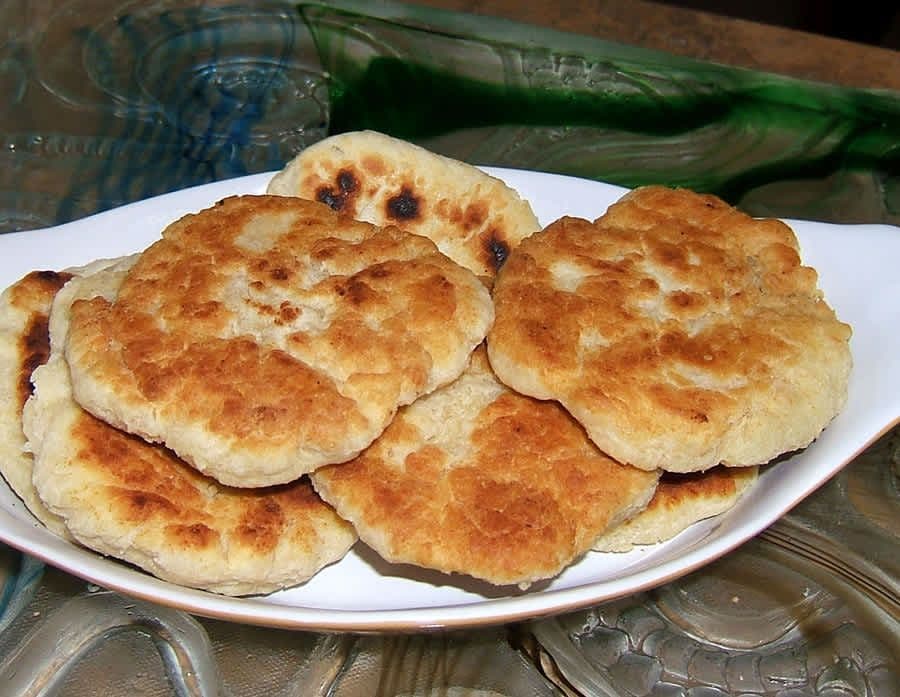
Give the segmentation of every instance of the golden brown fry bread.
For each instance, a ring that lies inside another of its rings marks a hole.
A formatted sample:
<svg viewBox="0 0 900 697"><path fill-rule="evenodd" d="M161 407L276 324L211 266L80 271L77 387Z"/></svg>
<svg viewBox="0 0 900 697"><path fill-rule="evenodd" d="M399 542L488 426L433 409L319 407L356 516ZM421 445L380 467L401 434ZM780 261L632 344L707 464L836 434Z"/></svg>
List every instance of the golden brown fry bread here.
<svg viewBox="0 0 900 697"><path fill-rule="evenodd" d="M230 595L265 593L302 582L326 565L341 558L357 538L352 528L314 493L307 478L278 487L255 489L228 488L194 470L166 449L119 430L88 414L73 401L67 366L58 346L64 341L69 304L76 295L89 296L109 290L96 285L115 281L115 275L134 260L128 259L118 268L74 280L58 294L51 315L52 349L49 361L34 372L35 392L25 405L24 426L34 453L34 485L45 506L65 524L72 537L92 549L130 562L167 581Z"/></svg>
<svg viewBox="0 0 900 697"><path fill-rule="evenodd" d="M639 545L649 545L670 539L700 520L721 514L733 507L738 500L757 480L758 467L729 467L717 466L704 472L679 474L666 473L660 478L655 494L646 508L631 518L602 535L594 544L594 549L600 551L621 552L628 551Z"/></svg>
<svg viewBox="0 0 900 697"><path fill-rule="evenodd" d="M383 431L398 407L458 377L494 318L490 297L475 275L449 260L427 238L352 220L319 203L281 196L240 196L171 224L117 284L106 284L104 294L73 302L66 351L76 401L100 419L147 439L165 444L202 472L230 486L254 487L289 482L321 465L351 459Z"/></svg>
<svg viewBox="0 0 900 697"><path fill-rule="evenodd" d="M540 227L529 203L502 181L469 164L431 152L419 146L373 131L358 131L331 136L304 149L269 183L268 193L300 197L320 201L352 217L380 225L391 224L433 240L441 251L479 276L493 277L513 247Z"/></svg>
<svg viewBox="0 0 900 697"><path fill-rule="evenodd" d="M782 453L807 446L845 404L851 362L848 325L838 320L818 289L816 271L801 264L798 243L791 229L779 220L755 220L713 196L656 186L633 190L596 222L565 217L520 243L498 275L494 291L496 321L487 340L491 364L499 378L514 389L538 398L559 400L585 427L596 445L616 459L642 468L684 472L705 470L719 463L740 466L764 463Z"/></svg>
<svg viewBox="0 0 900 697"><path fill-rule="evenodd" d="M455 382L402 409L383 435L366 451L349 463L321 468L311 475L318 492L355 526L361 538L387 560L471 575L497 585L516 584L523 586L555 575L590 548L599 535L644 507L655 490L658 474L615 463L588 440L582 428L554 402L541 402L515 393L501 385L491 372L482 349L478 349L468 370Z"/></svg>
<svg viewBox="0 0 900 697"><path fill-rule="evenodd" d="M0 296L0 471L12 490L21 498L30 512L50 529L60 535L67 535L62 520L46 509L35 492L32 482L33 457L29 450L22 426L22 410L32 391L31 376L35 368L47 361L50 352L48 323L51 304L58 290L72 277L72 273L45 270L31 272L9 287Z"/></svg>

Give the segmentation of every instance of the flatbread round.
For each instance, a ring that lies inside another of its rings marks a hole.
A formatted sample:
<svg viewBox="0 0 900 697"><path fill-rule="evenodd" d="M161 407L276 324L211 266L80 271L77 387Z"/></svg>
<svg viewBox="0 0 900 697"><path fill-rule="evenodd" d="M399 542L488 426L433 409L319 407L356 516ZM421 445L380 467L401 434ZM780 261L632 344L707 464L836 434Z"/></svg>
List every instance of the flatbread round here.
<svg viewBox="0 0 900 697"><path fill-rule="evenodd" d="M360 537L388 561L465 574L499 585L516 584L522 587L555 575L590 548L599 535L644 507L655 490L658 474L622 465L605 456L587 438L582 428L557 404L538 401L512 392L495 380L482 349L476 350L469 368L458 380L402 409L383 435L352 462L318 469L311 476L316 490L354 525Z"/></svg>
<svg viewBox="0 0 900 697"><path fill-rule="evenodd" d="M281 196L239 196L175 222L144 252L119 285L110 285L104 295L77 301L71 306L71 325L65 348L76 400L94 415L122 429L166 445L199 470L230 486L255 487L288 482L324 464L344 461L356 455L384 430L398 407L458 377L494 319L489 294L476 276L442 255L430 240L393 228L381 228L340 215L319 203Z"/></svg>
<svg viewBox="0 0 900 697"><path fill-rule="evenodd" d="M584 425L596 445L616 459L643 468L682 472L705 470L717 464L742 466L764 463L782 453L807 446L845 404L851 362L848 325L838 320L818 289L816 270L801 265L798 243L791 229L779 220L754 220L713 196L656 186L633 190L596 222L565 217L519 244L499 274L494 291L496 320L488 338L489 358L499 378L516 390L543 399L557 399Z"/></svg>
<svg viewBox="0 0 900 697"><path fill-rule="evenodd" d="M268 193L317 200L357 219L381 225L390 224L432 239L443 253L480 276L493 277L513 247L540 227L529 203L502 181L469 164L431 152L419 146L373 131L356 131L332 136L307 147L270 181Z"/></svg>
<svg viewBox="0 0 900 697"><path fill-rule="evenodd" d="M39 521L54 532L62 536L68 535L63 522L45 507L36 493L32 481L33 458L22 427L22 412L25 403L32 393L31 377L34 370L46 362L50 354L50 310L56 294L73 277L91 274L117 263L118 259L98 259L84 266L68 268L62 271L38 270L30 272L0 293L0 472L12 490Z"/></svg>
<svg viewBox="0 0 900 697"><path fill-rule="evenodd" d="M167 581L230 595L266 593L303 582L327 564L341 559L357 538L352 528L316 495L306 477L284 486L249 490L226 487L200 473L177 458L171 451L119 430L87 413L73 399L66 362L57 347L65 330L65 306L77 294L90 296L104 290L95 285L115 277L115 271L73 280L58 296L53 308L53 349L48 362L33 373L35 391L24 407L24 427L34 454L33 484L44 505L63 522L73 538L92 549L130 562Z"/></svg>
<svg viewBox="0 0 900 697"><path fill-rule="evenodd" d="M32 391L31 376L34 369L47 361L50 352L48 322L51 304L56 293L71 277L70 273L43 270L31 272L5 290L0 297L0 472L14 493L19 496L33 515L56 534L66 535L63 521L47 509L39 499L32 483L33 456L29 450L22 426L22 410Z"/></svg>
<svg viewBox="0 0 900 697"><path fill-rule="evenodd" d="M732 508L744 493L750 489L757 480L758 466L730 467L717 466L704 472L679 474L665 473L660 479L655 493L647 507L628 520L604 533L594 544L594 550L606 552L626 552L637 546L650 545L671 539L698 521L721 514Z"/></svg>

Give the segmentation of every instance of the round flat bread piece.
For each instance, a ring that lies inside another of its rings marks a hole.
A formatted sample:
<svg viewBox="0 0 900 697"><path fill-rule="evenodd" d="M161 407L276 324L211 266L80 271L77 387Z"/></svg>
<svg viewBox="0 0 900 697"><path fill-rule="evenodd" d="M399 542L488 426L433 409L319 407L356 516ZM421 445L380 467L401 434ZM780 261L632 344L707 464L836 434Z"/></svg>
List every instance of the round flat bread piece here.
<svg viewBox="0 0 900 697"><path fill-rule="evenodd" d="M162 443L204 473L229 486L254 487L286 483L322 465L346 460L356 455L382 432L400 406L458 377L494 319L490 296L476 276L441 254L430 240L391 227L378 227L342 216L320 203L282 196L239 196L178 220L164 231L163 238L146 249L120 283L101 294L73 302L65 351L77 402L98 418L149 440Z"/></svg>
<svg viewBox="0 0 900 697"><path fill-rule="evenodd" d="M43 270L31 272L5 290L0 297L0 472L14 493L19 496L33 515L56 534L65 535L66 531L62 519L47 510L39 498L32 483L33 455L28 449L22 425L22 410L32 391L31 376L34 369L48 360L50 349L48 322L51 304L57 292L72 277L70 273Z"/></svg>
<svg viewBox="0 0 900 697"><path fill-rule="evenodd" d="M781 221L753 219L713 196L653 185L629 193L596 222L564 217L519 244L498 276L494 291L496 320L488 338L489 358L498 377L512 388L538 398L559 400L584 426L596 444L615 459L643 468L678 472L701 471L720 463L742 467L766 462L780 454L807 446L845 404L851 364L849 326L838 320L818 289L816 271L801 264L797 240L791 229Z"/></svg>
<svg viewBox="0 0 900 697"><path fill-rule="evenodd" d="M665 473L660 479L655 493L647 507L628 520L605 533L594 543L594 550L606 552L626 552L637 546L655 544L674 537L698 521L721 514L733 507L744 493L752 487L758 477L758 466L730 467L717 466L704 472L679 474Z"/></svg>
<svg viewBox="0 0 900 697"><path fill-rule="evenodd" d="M34 372L35 391L25 404L24 427L34 454L34 485L45 506L62 520L73 538L91 549L128 561L166 581L229 595L263 594L305 581L324 566L341 558L357 539L353 529L316 495L306 477L283 486L248 490L226 487L182 462L171 451L114 428L81 409L73 399L68 369L56 341L65 330L65 305L79 294L90 296L105 290L94 285L116 275L106 273L73 280L57 297L52 314L53 347L49 361Z"/></svg>
<svg viewBox="0 0 900 697"><path fill-rule="evenodd" d="M361 539L388 561L473 576L496 585L518 584L521 588L555 575L590 548L599 535L646 506L655 489L659 475L616 463L595 448L579 425L559 405L518 395L500 384L490 370L483 349L476 350L468 370L458 380L402 409L382 436L352 462L318 469L311 476L315 488L340 514L352 522Z"/></svg>
<svg viewBox="0 0 900 697"><path fill-rule="evenodd" d="M317 200L354 218L381 225L390 224L432 239L443 253L480 276L493 278L513 247L541 227L529 203L502 181L469 164L437 154L414 144L372 131L358 131L331 136L304 149L269 182L268 193Z"/></svg>
<svg viewBox="0 0 900 697"><path fill-rule="evenodd" d="M32 481L33 458L22 427L22 412L25 403L32 393L31 377L34 370L47 361L50 353L50 310L56 294L72 277L91 274L119 262L115 259L99 259L84 266L66 269L62 271L46 270L32 271L0 293L0 472L14 493L18 495L32 514L49 529L62 536L68 536L62 520L45 508L34 489Z"/></svg>

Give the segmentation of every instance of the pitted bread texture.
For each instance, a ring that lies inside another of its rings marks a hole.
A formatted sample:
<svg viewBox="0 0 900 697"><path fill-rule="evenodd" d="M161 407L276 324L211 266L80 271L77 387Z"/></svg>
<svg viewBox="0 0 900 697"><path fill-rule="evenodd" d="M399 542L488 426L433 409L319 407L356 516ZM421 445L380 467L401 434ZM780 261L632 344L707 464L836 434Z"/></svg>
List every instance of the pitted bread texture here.
<svg viewBox="0 0 900 697"><path fill-rule="evenodd" d="M391 224L433 240L443 253L481 277L492 278L518 242L539 229L540 225L528 202L506 183L465 162L444 156L408 142L373 131L357 131L335 135L306 147L272 179L267 189L268 193L318 200L351 217L380 225Z"/></svg>
<svg viewBox="0 0 900 697"><path fill-rule="evenodd" d="M51 348L49 360L33 372L34 392L24 405L23 425L33 456L32 485L43 506L64 526L65 535L96 551L128 561L166 581L229 595L266 593L303 582L326 565L340 559L357 539L353 529L314 493L307 478L277 487L249 489L228 488L190 467L169 450L122 431L90 415L74 401L68 369L61 348L67 332L68 306L78 297L102 297L135 259L126 259L107 270L73 279L57 295L51 310Z"/></svg>
<svg viewBox="0 0 900 697"><path fill-rule="evenodd" d="M148 247L112 292L73 302L65 351L77 402L100 419L151 441L163 443L201 471L229 486L256 487L288 482L320 466L352 458L382 432L399 407L459 376L494 318L490 295L475 276L446 257L428 239L389 227L378 227L342 216L320 203L280 196L237 196L169 225L161 240Z"/></svg>
<svg viewBox="0 0 900 697"><path fill-rule="evenodd" d="M698 521L722 514L732 508L738 501L757 481L759 466L739 467L728 467L718 466L702 472L677 474L665 473L660 479L653 497L645 508L632 517L603 534L593 545L594 550L606 552L626 552L638 546L655 544L673 538Z"/></svg>
<svg viewBox="0 0 900 697"><path fill-rule="evenodd" d="M35 491L32 481L33 457L23 430L22 415L24 405L33 392L31 379L33 371L48 360L50 353L50 317L52 305L57 294L71 278L90 274L112 265L118 261L114 259L98 259L86 265L57 271L48 269L31 271L0 293L0 472L12 490L25 504L29 511L49 529L62 536L68 536L63 521L45 507Z"/></svg>
<svg viewBox="0 0 900 697"><path fill-rule="evenodd" d="M591 548L599 535L644 508L655 490L658 474L619 464L598 450L580 427L558 404L538 401L510 391L493 376L482 348L475 351L469 368L459 379L402 409L386 431L370 448L348 463L317 469L311 476L316 490L353 524L361 538L388 561L412 564L449 573L462 573L499 585L513 584L523 587L554 576Z"/></svg>
<svg viewBox="0 0 900 697"><path fill-rule="evenodd" d="M543 399L558 399L585 427L596 445L616 459L643 468L679 472L702 471L718 464L742 466L764 463L780 454L807 446L842 408L846 399L851 363L849 326L838 319L818 287L815 269L802 265L795 233L782 221L753 219L713 196L653 185L632 191L595 222L566 216L522 242L499 273L494 289L496 320L488 339L489 358L498 378L516 390Z"/></svg>

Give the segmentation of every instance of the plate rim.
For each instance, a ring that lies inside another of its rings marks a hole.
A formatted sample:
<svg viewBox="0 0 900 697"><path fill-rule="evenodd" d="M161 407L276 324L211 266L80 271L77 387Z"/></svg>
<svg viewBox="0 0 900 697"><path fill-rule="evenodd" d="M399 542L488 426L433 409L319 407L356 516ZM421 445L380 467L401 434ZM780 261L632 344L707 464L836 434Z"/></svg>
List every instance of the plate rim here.
<svg viewBox="0 0 900 697"><path fill-rule="evenodd" d="M840 461L829 466L827 476L813 480L764 516L762 524L740 525L717 537L715 531L732 511L696 524L688 530L705 530L702 538L689 544L683 557L670 555L661 562L615 578L538 591L530 594L469 600L457 603L386 609L344 609L285 604L265 600L266 596L232 597L181 586L160 579L136 567L58 538L37 522L10 489L13 501L31 521L16 515L0 501L0 539L8 545L86 581L146 601L158 603L204 617L282 629L361 632L420 631L469 628L523 621L570 612L662 585L694 571L739 547L792 508L900 422L900 412L880 428L857 443L855 449ZM267 182L277 172L266 172L199 185L138 201L58 226L0 235L0 249L28 244L40 236L66 234L76 237L103 218L111 221L139 210L166 209L167 213L159 217L172 220L232 193L262 193ZM482 167L488 173L510 182L515 189L517 180L551 177L584 192L602 190L616 198L628 188L568 175L502 167ZM670 540L654 547L678 547ZM786 219L789 225L811 222ZM37 536L27 530L29 526L37 529ZM835 226L830 223L812 223L816 225ZM61 555L56 549L64 544ZM874 223L876 227L893 227Z"/></svg>

